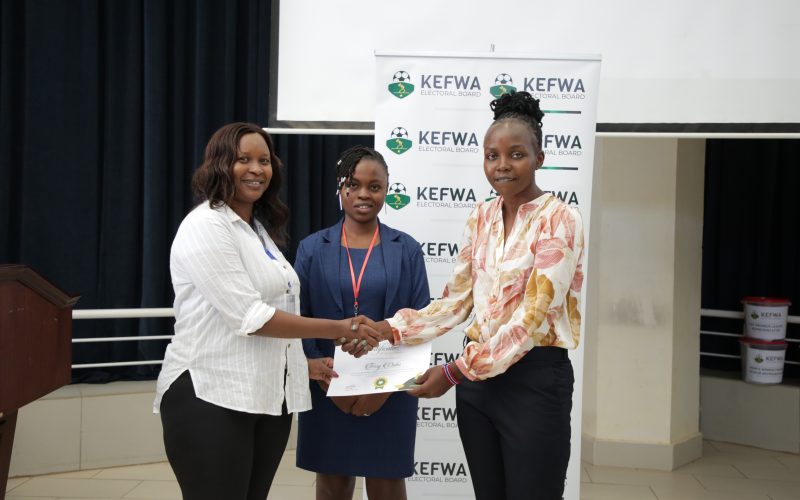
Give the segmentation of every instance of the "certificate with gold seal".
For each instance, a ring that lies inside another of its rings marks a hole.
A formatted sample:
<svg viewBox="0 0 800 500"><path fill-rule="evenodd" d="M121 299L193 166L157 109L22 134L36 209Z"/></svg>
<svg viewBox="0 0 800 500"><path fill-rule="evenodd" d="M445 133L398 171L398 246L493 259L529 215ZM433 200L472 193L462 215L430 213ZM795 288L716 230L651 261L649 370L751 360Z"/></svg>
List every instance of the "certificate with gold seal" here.
<svg viewBox="0 0 800 500"><path fill-rule="evenodd" d="M334 357L334 369L340 377L332 379L327 394L329 396L341 396L367 394L405 390L415 387L414 379L428 369L430 362L431 346L429 342L417 345L403 345L393 346L388 341L384 341L366 355L356 358L337 347Z"/></svg>

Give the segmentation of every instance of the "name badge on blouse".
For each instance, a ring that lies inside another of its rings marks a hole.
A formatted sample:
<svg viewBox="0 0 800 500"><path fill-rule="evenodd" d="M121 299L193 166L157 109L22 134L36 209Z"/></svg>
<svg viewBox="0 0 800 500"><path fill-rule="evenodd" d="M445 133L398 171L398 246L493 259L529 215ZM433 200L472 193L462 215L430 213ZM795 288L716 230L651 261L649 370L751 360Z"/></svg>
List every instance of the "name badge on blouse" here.
<svg viewBox="0 0 800 500"><path fill-rule="evenodd" d="M281 294L279 298L275 300L274 306L278 309L291 314L299 315L299 296L293 292L292 288L290 286L285 293Z"/></svg>

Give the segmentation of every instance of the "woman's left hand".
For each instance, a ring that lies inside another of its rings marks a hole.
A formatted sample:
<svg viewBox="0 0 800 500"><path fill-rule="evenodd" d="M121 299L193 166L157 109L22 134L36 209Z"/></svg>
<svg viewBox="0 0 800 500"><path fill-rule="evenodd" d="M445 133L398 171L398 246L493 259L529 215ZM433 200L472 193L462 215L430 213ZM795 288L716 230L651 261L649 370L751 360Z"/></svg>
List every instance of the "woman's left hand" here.
<svg viewBox="0 0 800 500"><path fill-rule="evenodd" d="M333 369L333 358L329 357L324 357L322 358L308 359L307 361L308 365L309 379L325 382L327 386L330 383L331 379L339 376Z"/></svg>
<svg viewBox="0 0 800 500"><path fill-rule="evenodd" d="M392 393L380 393L378 394L360 395L351 410L351 414L355 416L370 416L380 409Z"/></svg>
<svg viewBox="0 0 800 500"><path fill-rule="evenodd" d="M424 373L418 377L416 381L420 386L406 392L411 396L425 398L433 398L441 396L449 390L452 386L445 376L442 369L442 365L436 365L431 367Z"/></svg>

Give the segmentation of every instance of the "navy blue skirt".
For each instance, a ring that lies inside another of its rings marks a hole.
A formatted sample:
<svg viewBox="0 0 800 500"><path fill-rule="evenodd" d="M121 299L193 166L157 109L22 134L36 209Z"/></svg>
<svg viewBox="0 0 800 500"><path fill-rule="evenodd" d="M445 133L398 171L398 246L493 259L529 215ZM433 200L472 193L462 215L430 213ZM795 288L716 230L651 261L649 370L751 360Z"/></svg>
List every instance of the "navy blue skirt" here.
<svg viewBox="0 0 800 500"><path fill-rule="evenodd" d="M334 405L316 383L311 382L312 410L300 413L297 452L297 466L306 470L326 474L384 478L409 478L414 472L414 448L418 400L402 392L394 392L379 410L368 417L345 414Z"/></svg>

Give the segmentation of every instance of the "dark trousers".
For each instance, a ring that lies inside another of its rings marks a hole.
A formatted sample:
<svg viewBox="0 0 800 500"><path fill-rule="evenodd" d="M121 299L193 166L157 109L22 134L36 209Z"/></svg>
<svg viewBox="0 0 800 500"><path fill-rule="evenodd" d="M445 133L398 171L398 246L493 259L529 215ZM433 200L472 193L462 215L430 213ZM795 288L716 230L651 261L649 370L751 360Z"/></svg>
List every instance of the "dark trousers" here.
<svg viewBox="0 0 800 500"><path fill-rule="evenodd" d="M456 400L459 431L472 479L476 500L558 500L562 499L570 450L570 416L574 378L571 364L564 349L552 347L536 347L502 374L484 381L472 382L465 379L457 388Z"/></svg>
<svg viewBox="0 0 800 500"><path fill-rule="evenodd" d="M182 374L164 394L160 408L167 457L179 483L184 500L265 500L287 443L291 425L291 417L285 410L281 416L245 413L220 407L197 398L188 370Z"/></svg>

